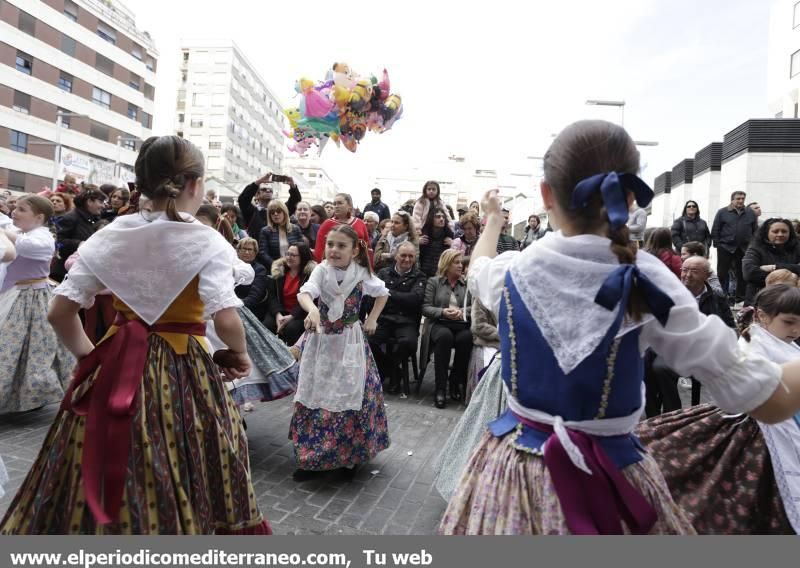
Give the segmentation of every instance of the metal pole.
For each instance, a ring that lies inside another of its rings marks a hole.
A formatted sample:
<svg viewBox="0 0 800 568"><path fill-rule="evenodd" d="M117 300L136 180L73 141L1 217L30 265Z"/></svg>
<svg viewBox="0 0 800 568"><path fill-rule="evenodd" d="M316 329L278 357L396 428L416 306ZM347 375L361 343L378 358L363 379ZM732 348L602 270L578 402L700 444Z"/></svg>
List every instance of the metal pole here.
<svg viewBox="0 0 800 568"><path fill-rule="evenodd" d="M121 139L122 139L121 135L117 135L117 147L116 160L114 170L114 175L117 179L121 177L120 173L121 173L120 165L121 159ZM116 183L116 180L113 181Z"/></svg>
<svg viewBox="0 0 800 568"><path fill-rule="evenodd" d="M52 182L52 190L54 193L57 189L58 177L60 170L60 162L61 146L60 142L62 123L62 115L58 112L56 124L57 129L55 137L54 160L54 164Z"/></svg>

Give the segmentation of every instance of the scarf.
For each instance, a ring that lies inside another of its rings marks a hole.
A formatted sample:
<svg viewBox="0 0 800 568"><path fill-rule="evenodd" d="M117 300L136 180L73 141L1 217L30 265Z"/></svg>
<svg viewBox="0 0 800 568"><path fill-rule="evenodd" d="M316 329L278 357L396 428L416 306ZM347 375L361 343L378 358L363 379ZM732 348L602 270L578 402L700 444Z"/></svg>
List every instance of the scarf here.
<svg viewBox="0 0 800 568"><path fill-rule="evenodd" d="M368 270L355 262L351 262L346 270L339 270L329 265L327 259L320 264L324 270L323 282L320 288L320 298L328 307L328 320L332 322L338 320L343 316L344 302L358 283L369 277ZM341 282L337 282L337 273L344 276Z"/></svg>
<svg viewBox="0 0 800 568"><path fill-rule="evenodd" d="M390 233L386 236L386 240L389 247L389 252L392 257L394 257L396 253L397 249L402 243L407 242L409 236L407 231L401 234L396 236L389 232Z"/></svg>

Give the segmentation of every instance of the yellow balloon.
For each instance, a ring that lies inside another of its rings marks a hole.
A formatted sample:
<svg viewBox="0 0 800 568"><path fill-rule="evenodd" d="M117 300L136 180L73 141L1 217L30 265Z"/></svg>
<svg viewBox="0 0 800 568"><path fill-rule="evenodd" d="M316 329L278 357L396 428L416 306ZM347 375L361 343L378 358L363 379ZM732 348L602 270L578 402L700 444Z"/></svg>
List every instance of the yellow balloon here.
<svg viewBox="0 0 800 568"><path fill-rule="evenodd" d="M301 118L301 114L299 108L295 107L296 108L287 109L283 112L289 121L291 126L293 129L297 127L298 120Z"/></svg>

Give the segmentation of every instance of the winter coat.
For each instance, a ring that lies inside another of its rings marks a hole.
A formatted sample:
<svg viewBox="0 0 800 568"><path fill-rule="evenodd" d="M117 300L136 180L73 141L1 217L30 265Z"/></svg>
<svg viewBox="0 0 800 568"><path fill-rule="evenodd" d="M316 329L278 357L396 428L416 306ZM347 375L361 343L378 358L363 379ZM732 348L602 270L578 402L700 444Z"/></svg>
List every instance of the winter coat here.
<svg viewBox="0 0 800 568"><path fill-rule="evenodd" d="M268 270L271 269L272 263L283 256L280 251L280 236L278 231L269 226L265 226L262 230L258 239L259 251L258 256L259 260ZM304 243L302 232L298 226L291 224L286 236L289 246L296 244Z"/></svg>
<svg viewBox="0 0 800 568"><path fill-rule="evenodd" d="M523 239L519 242L520 250L524 250L528 246L537 240L541 239L546 233L546 229L540 226L536 229L532 229L529 224L525 230L525 235Z"/></svg>
<svg viewBox="0 0 800 568"><path fill-rule="evenodd" d="M379 201L376 205L370 201L363 209L363 213L370 212L375 212L378 216L380 221L391 218L390 210L388 206L384 203Z"/></svg>
<svg viewBox="0 0 800 568"><path fill-rule="evenodd" d="M64 263L71 255L77 251L79 245L90 238L95 233L95 225L100 217L93 216L81 208L75 208L61 217L56 228L56 241L57 257L51 275L54 279L60 282L66 274Z"/></svg>
<svg viewBox="0 0 800 568"><path fill-rule="evenodd" d="M726 295L719 290L716 290L706 283L706 291L702 293L698 300L698 306L700 311L707 316L714 315L718 316L729 327L736 329L736 325L730 308L727 299Z"/></svg>
<svg viewBox="0 0 800 568"><path fill-rule="evenodd" d="M488 347L499 349L500 345L498 330L498 323L492 311L487 308L476 298L472 301L471 318L471 331L473 335L473 344L477 346Z"/></svg>
<svg viewBox="0 0 800 568"><path fill-rule="evenodd" d="M422 314L422 307L426 291L427 277L415 266L407 274L399 274L396 270L394 265L379 270L377 275L385 284L390 293L387 303L379 319L379 325L419 325Z"/></svg>
<svg viewBox="0 0 800 568"><path fill-rule="evenodd" d="M439 260L443 252L450 247L443 242L448 238L452 238L452 234L446 227L439 235L435 236L429 235L429 244L420 244L419 266L423 273L430 277L434 276L437 272Z"/></svg>
<svg viewBox="0 0 800 568"><path fill-rule="evenodd" d="M302 234L306 241L309 247L312 251L314 250L320 226L319 224L310 223L305 229L299 226Z"/></svg>
<svg viewBox="0 0 800 568"><path fill-rule="evenodd" d="M457 303L459 308L465 309L465 296L467 296L467 286L464 278L460 278L457 282L455 288L451 288L446 277L435 276L428 279L422 308L422 312L425 317L434 320L442 319L442 313L445 308L450 307L450 300L451 292L455 293ZM467 299L465 316L469 321L472 298L470 294Z"/></svg>
<svg viewBox="0 0 800 568"><path fill-rule="evenodd" d="M704 244L708 253L712 242L711 232L705 220L697 216L693 219L685 216L682 216L675 220L671 228L672 241L676 251L679 252L686 243L695 241Z"/></svg>
<svg viewBox="0 0 800 568"><path fill-rule="evenodd" d="M292 315L294 319L304 319L307 314L298 303L291 313L287 313L283 304L283 291L286 269L286 258L279 258L272 265L271 273L272 289L270 289L267 301L268 307L268 312L275 318L278 314L287 315ZM299 288L307 282L317 263L312 260L306 264L300 278Z"/></svg>
<svg viewBox="0 0 800 568"><path fill-rule="evenodd" d="M715 216L711 233L714 246L721 248L732 254L739 249L746 250L757 229L757 218L752 210L748 207L738 210L730 206L719 209Z"/></svg>
<svg viewBox="0 0 800 568"><path fill-rule="evenodd" d="M660 250L657 255L660 260L679 278L681 278L681 272L682 262L680 256L676 254L671 250L667 249Z"/></svg>
<svg viewBox="0 0 800 568"><path fill-rule="evenodd" d="M766 276L770 273L762 271L760 267L766 265L775 265L777 269L786 269L800 276L800 242L796 241L784 245L776 246L762 239L754 239L748 248L742 261L742 269L747 285L745 296L745 305L751 305L758 291L765 287Z"/></svg>
<svg viewBox="0 0 800 568"><path fill-rule="evenodd" d="M255 276L252 283L248 285L239 285L234 290L237 297L241 299L246 307L260 320L263 318L267 310L267 297L269 280L266 269L259 261L255 261L250 264L254 270Z"/></svg>
<svg viewBox="0 0 800 568"><path fill-rule="evenodd" d="M259 239L262 228L268 225L266 208L260 208L253 204L253 200L258 190L259 185L255 183L250 183L237 198L237 202L243 217L245 221L246 231L252 238ZM296 185L289 186L289 198L285 203L290 216L294 214L297 204L303 199L300 192Z"/></svg>

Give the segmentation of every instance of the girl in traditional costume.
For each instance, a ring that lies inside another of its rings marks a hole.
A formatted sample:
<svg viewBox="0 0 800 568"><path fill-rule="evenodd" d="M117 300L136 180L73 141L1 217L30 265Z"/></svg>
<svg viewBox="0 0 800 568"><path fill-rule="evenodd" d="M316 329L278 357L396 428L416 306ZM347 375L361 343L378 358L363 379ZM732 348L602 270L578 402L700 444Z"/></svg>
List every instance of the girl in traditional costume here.
<svg viewBox="0 0 800 568"><path fill-rule="evenodd" d="M13 243L9 240L4 231L0 228L0 266L12 261L16 258L16 250ZM0 498L4 497L5 491L4 493L3 485L9 481L9 477L1 456L0 459ZM3 266L3 272L0 276L0 287L3 283L5 270Z"/></svg>
<svg viewBox="0 0 800 568"><path fill-rule="evenodd" d="M38 457L0 524L0 534L126 533L131 534L270 534L270 528L259 510L250 477L247 441L240 416L218 370L218 364L229 379L247 375L251 366L238 309L242 304L233 291L236 283L253 279L253 269L241 262L223 236L192 218L203 200L204 155L189 142L176 136L153 137L144 142L135 166L138 187L153 203L153 213L122 216L84 244L67 280L57 288L48 316L57 334L80 361L73 380ZM106 287L112 292L118 317L96 349L81 328L78 311L91 306L95 294ZM204 336L206 318L214 318L216 332L228 348L210 356Z"/></svg>
<svg viewBox="0 0 800 568"><path fill-rule="evenodd" d="M6 276L0 286L0 378L0 414L34 410L47 404L60 402L68 385L72 369L75 361L59 340L47 320L48 304L52 296L52 287L48 277L55 248L55 241L47 226L53 211L51 202L40 195L27 195L19 199L12 215L16 230L6 229L4 234L16 247L16 259L7 266Z"/></svg>
<svg viewBox="0 0 800 568"><path fill-rule="evenodd" d="M295 480L307 479L317 472L345 468L352 472L357 465L367 462L390 445L380 375L359 321L359 313L362 297L368 295L375 298L374 306L363 326L363 331L370 335L375 332L378 318L386 303L389 292L382 281L371 272L368 256L368 246L349 225L340 224L331 228L324 243L326 260L316 267L307 282L301 287L298 301L307 313L306 326L308 330L305 341L301 339L302 347L298 385L289 436L294 445L297 468ZM319 309L313 302L319 298Z"/></svg>
<svg viewBox="0 0 800 568"><path fill-rule="evenodd" d="M504 223L501 199L492 191L483 200L488 222L472 255L469 278L472 292L499 317L502 375L508 397L508 410L491 424L467 465L442 520L439 531L446 534L647 534L695 532L689 519L675 503L656 463L632 434L643 411L643 348L652 347L681 375L698 377L726 412L746 412L769 423L785 420L800 408L800 362L782 366L741 350L734 332L719 319L700 314L695 298L655 256L630 250L626 223L633 198L644 208L654 193L637 175L640 155L627 132L617 125L600 121L585 121L572 124L557 136L545 156L542 197L552 223L560 229L520 252L510 252L492 259ZM780 385L781 379L789 386L789 394Z"/></svg>
<svg viewBox="0 0 800 568"><path fill-rule="evenodd" d="M637 429L640 439L659 465L675 500L687 514L699 534L795 534L800 532L800 414L778 424L767 424L741 414L728 414L710 403L668 413L641 423ZM800 360L800 347L794 342L800 335L800 289L788 284L777 284L764 289L755 297L755 323L745 322L740 343L742 349L779 363Z"/></svg>

